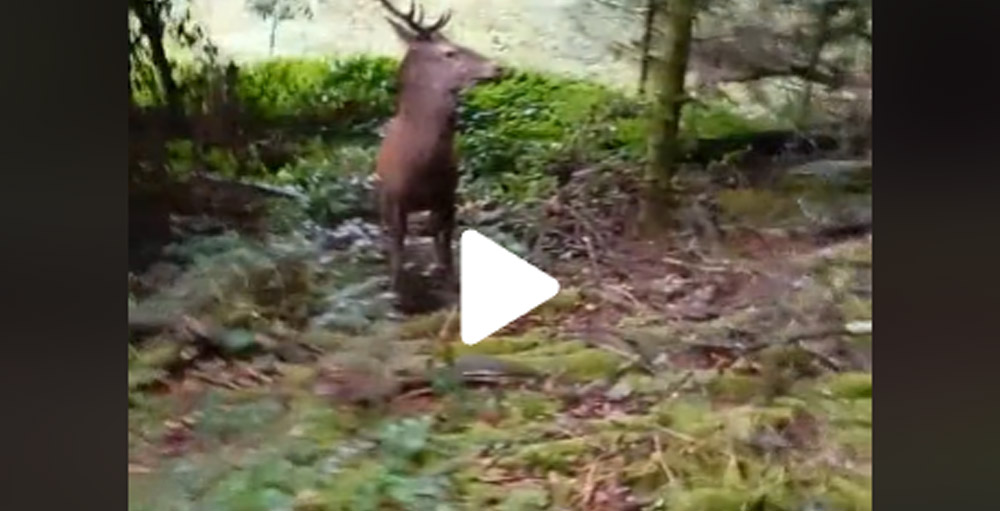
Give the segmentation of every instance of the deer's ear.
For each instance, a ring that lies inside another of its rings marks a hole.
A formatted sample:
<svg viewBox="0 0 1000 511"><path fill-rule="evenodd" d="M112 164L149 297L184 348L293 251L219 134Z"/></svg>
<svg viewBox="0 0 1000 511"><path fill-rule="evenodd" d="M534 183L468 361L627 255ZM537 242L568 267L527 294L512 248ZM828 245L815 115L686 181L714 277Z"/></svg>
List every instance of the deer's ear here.
<svg viewBox="0 0 1000 511"><path fill-rule="evenodd" d="M404 43L409 44L413 42L417 39L417 34L399 24L390 18L386 18L386 20L391 26L397 35Z"/></svg>

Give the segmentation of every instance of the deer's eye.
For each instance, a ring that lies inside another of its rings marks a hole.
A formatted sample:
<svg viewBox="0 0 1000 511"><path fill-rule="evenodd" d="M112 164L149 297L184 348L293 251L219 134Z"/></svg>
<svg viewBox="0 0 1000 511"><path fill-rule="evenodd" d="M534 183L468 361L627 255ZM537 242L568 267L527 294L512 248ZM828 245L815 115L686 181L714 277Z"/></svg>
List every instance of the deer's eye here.
<svg viewBox="0 0 1000 511"><path fill-rule="evenodd" d="M457 51L454 49L449 49L445 50L444 55L447 58L453 58L457 56Z"/></svg>

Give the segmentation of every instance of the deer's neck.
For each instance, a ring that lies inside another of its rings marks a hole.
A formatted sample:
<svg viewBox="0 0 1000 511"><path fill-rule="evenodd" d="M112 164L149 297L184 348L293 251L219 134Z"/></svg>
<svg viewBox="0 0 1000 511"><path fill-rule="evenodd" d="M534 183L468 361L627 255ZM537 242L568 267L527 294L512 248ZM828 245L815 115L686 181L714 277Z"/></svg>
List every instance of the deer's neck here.
<svg viewBox="0 0 1000 511"><path fill-rule="evenodd" d="M427 85L408 85L401 92L397 108L396 116L404 122L417 124L423 130L435 130L442 134L454 133L457 117L458 97L455 91Z"/></svg>

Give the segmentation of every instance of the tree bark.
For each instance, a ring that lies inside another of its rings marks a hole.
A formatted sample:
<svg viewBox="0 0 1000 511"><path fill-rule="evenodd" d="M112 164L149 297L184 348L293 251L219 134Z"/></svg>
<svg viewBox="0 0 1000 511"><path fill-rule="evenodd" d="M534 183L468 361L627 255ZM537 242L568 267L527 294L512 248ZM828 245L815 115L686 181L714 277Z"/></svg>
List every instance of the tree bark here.
<svg viewBox="0 0 1000 511"><path fill-rule="evenodd" d="M645 174L645 186L640 223L645 231L660 230L668 226L673 202L671 180L680 155L679 134L681 108L685 99L684 84L690 50L696 0L671 0L667 15L660 18L666 26L664 41L664 65L656 72L656 97L650 119L650 133L648 141L648 161Z"/></svg>
<svg viewBox="0 0 1000 511"><path fill-rule="evenodd" d="M638 91L641 96L645 94L648 81L649 70L652 62L651 49L653 30L656 18L656 11L659 6L659 0L646 0L646 10L644 14L644 29L642 37L640 51L641 51L640 72Z"/></svg>
<svg viewBox="0 0 1000 511"><path fill-rule="evenodd" d="M843 1L829 1L820 6L816 23L816 33L810 48L805 73L810 74L816 72L823 50L831 38L831 20L844 5ZM796 118L796 124L801 129L808 125L812 117L812 102L814 86L814 81L806 78Z"/></svg>
<svg viewBox="0 0 1000 511"><path fill-rule="evenodd" d="M140 29L150 45L151 57L160 80L165 101L173 128L179 128L183 120L183 108L181 92L172 74L172 65L167 56L164 45L165 23L163 10L166 8L153 0L130 0L130 5L140 23Z"/></svg>

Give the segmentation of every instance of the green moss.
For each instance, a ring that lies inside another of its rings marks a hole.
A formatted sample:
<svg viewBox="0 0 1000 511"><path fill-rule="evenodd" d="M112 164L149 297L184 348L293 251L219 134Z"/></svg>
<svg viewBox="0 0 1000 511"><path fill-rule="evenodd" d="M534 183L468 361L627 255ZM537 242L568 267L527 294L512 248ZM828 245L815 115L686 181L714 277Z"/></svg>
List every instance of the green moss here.
<svg viewBox="0 0 1000 511"><path fill-rule="evenodd" d="M529 350L550 341L545 335L539 332L534 331L518 336L499 336L490 338L489 342L483 342L470 346L456 346L456 355L468 353L494 355L501 355L517 353Z"/></svg>
<svg viewBox="0 0 1000 511"><path fill-rule="evenodd" d="M471 448L504 441L509 440L516 437L518 432L516 428L508 427L501 428L482 422L472 422L464 430L453 433L441 435L442 439L461 448Z"/></svg>
<svg viewBox="0 0 1000 511"><path fill-rule="evenodd" d="M461 492L464 501L468 509L475 510L495 509L496 505L504 500L508 493L507 489L498 485L477 482L478 472L474 474L467 477L468 482L460 482Z"/></svg>
<svg viewBox="0 0 1000 511"><path fill-rule="evenodd" d="M303 333L300 338L302 342L310 344L326 350L334 351L342 347L348 338L346 335L329 331L324 329L312 329Z"/></svg>
<svg viewBox="0 0 1000 511"><path fill-rule="evenodd" d="M846 296L839 307L845 321L870 320L873 316L872 310L873 300L854 296Z"/></svg>
<svg viewBox="0 0 1000 511"><path fill-rule="evenodd" d="M502 458L499 462L500 466L517 467L538 470L544 473L550 470L561 472L567 471L577 463L581 457L591 450L590 438L582 437L532 444L518 448L512 455Z"/></svg>
<svg viewBox="0 0 1000 511"><path fill-rule="evenodd" d="M295 364L283 364L281 367L282 376L281 383L284 388L290 390L295 390L304 389L312 383L318 374L318 369L312 366Z"/></svg>
<svg viewBox="0 0 1000 511"><path fill-rule="evenodd" d="M635 394L657 394L672 389L676 383L676 378L672 375L657 374L656 376L634 372L630 372L622 376L620 381L629 386Z"/></svg>
<svg viewBox="0 0 1000 511"><path fill-rule="evenodd" d="M548 493L544 487L536 483L526 483L507 490L505 498L500 503L497 507L498 511L542 511L548 508Z"/></svg>
<svg viewBox="0 0 1000 511"><path fill-rule="evenodd" d="M307 439L320 447L329 447L344 439L348 433L358 428L360 424L360 419L343 408L334 408L320 399L309 396L293 401L293 413L297 424L291 429L295 434Z"/></svg>
<svg viewBox="0 0 1000 511"><path fill-rule="evenodd" d="M750 223L764 225L778 224L783 220L799 218L801 213L793 198L769 190L759 189L736 189L720 191L717 197L717 201L723 212L727 217Z"/></svg>
<svg viewBox="0 0 1000 511"><path fill-rule="evenodd" d="M697 488L672 492L668 498L668 508L672 511L732 511L744 509L755 500L753 495L746 490L738 488L713 488Z"/></svg>
<svg viewBox="0 0 1000 511"><path fill-rule="evenodd" d="M545 318L553 318L559 315L573 310L583 303L583 293L577 288L567 288L562 290L554 297L537 308L535 313Z"/></svg>
<svg viewBox="0 0 1000 511"><path fill-rule="evenodd" d="M712 99L698 104L690 103L685 105L681 121L682 129L688 137L697 138L715 138L776 128L778 125L770 119L759 117L751 118L738 111L737 105L730 101Z"/></svg>
<svg viewBox="0 0 1000 511"><path fill-rule="evenodd" d="M721 421L713 411L709 403L694 399L681 399L659 405L653 411L659 424L686 434L697 435L715 430L721 425Z"/></svg>
<svg viewBox="0 0 1000 511"><path fill-rule="evenodd" d="M534 347L518 352L516 356L531 358L561 356L579 352L588 349L587 345L579 341L569 341L550 338Z"/></svg>
<svg viewBox="0 0 1000 511"><path fill-rule="evenodd" d="M872 494L870 481L863 484L840 477L832 477L829 483L829 490L826 494L826 500L831 503L834 509L841 509L847 511L870 511L872 508Z"/></svg>
<svg viewBox="0 0 1000 511"><path fill-rule="evenodd" d="M872 377L871 373L851 372L837 374L830 377L826 384L829 391L836 397L847 399L870 399L872 396Z"/></svg>
<svg viewBox="0 0 1000 511"><path fill-rule="evenodd" d="M382 475L385 469L375 460L365 460L358 464L340 471L335 477L331 478L331 485L320 492L320 500L324 501L326 511L351 511L370 507L363 505L376 499L378 495L373 495L373 485Z"/></svg>
<svg viewBox="0 0 1000 511"><path fill-rule="evenodd" d="M401 339L414 339L436 337L440 332L449 314L447 311L438 311L433 313L415 316L408 319L397 327Z"/></svg>
<svg viewBox="0 0 1000 511"><path fill-rule="evenodd" d="M590 426L602 431L654 432L659 425L656 416L652 415L627 415L625 416L618 416L611 418L594 420L587 424Z"/></svg>
<svg viewBox="0 0 1000 511"><path fill-rule="evenodd" d="M859 243L851 244L847 245L844 251L839 254L842 259L851 264L864 265L870 265L873 260L872 246L871 242L866 241Z"/></svg>
<svg viewBox="0 0 1000 511"><path fill-rule="evenodd" d="M149 367L161 367L169 365L177 360L184 344L171 339L161 339L149 343L141 349L137 350L134 361L137 364Z"/></svg>
<svg viewBox="0 0 1000 511"><path fill-rule="evenodd" d="M766 383L761 377L738 374L731 372L725 372L709 384L709 391L713 398L727 402L740 403L748 402L763 395L765 390Z"/></svg>
<svg viewBox="0 0 1000 511"><path fill-rule="evenodd" d="M508 411L510 419L519 422L544 420L552 417L562 404L559 401L543 393L527 391L516 391L505 396L504 401L505 407Z"/></svg>
<svg viewBox="0 0 1000 511"><path fill-rule="evenodd" d="M576 350L568 350L562 353L558 351L535 356L519 355L510 359L517 362L523 363L545 374L559 374L569 379L583 381L591 381L611 377L625 360L619 356L603 350L590 348Z"/></svg>
<svg viewBox="0 0 1000 511"><path fill-rule="evenodd" d="M872 453L872 431L871 427L857 426L842 426L832 431L832 440L839 446L845 448L852 457L863 459L871 459Z"/></svg>

